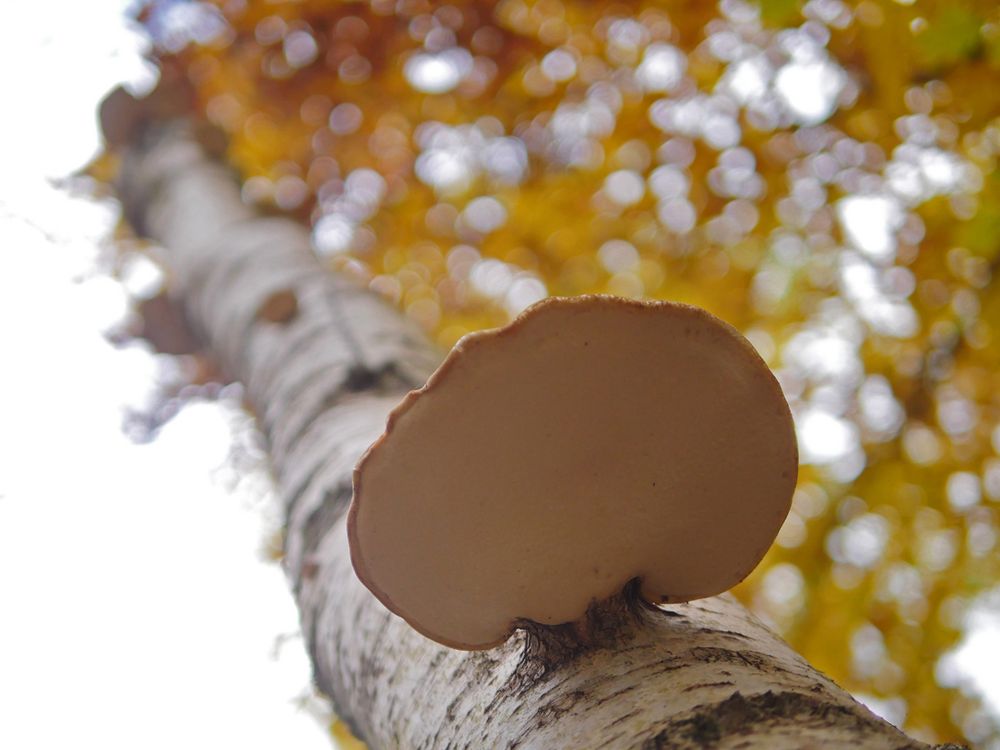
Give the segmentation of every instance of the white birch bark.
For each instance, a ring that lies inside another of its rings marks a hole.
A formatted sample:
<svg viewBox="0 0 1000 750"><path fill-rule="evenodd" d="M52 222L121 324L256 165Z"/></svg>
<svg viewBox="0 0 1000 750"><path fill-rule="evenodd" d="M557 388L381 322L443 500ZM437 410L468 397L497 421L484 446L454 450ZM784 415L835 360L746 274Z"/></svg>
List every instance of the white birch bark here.
<svg viewBox="0 0 1000 750"><path fill-rule="evenodd" d="M299 606L318 685L332 700L338 713L371 748L926 748L877 717L809 665L729 595L659 609L643 605L629 592L592 610L585 623L551 628L528 625L502 647L479 654L450 650L420 636L382 606L355 578L349 560L344 523L354 462L382 429L387 412L407 390L419 386L441 356L412 325L369 293L321 269L313 255L307 230L289 219L260 217L242 203L233 177L204 154L179 122L146 128L126 152L118 193L135 228L160 242L173 293L226 372L242 381L269 444L274 476L287 513L286 569ZM272 294L293 291L299 312L286 322L271 322L258 313Z"/></svg>

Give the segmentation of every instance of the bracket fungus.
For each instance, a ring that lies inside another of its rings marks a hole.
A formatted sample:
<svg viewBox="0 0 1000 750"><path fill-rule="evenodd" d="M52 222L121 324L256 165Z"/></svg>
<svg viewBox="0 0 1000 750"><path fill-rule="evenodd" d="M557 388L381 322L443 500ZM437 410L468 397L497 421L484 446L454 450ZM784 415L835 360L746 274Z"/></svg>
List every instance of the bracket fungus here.
<svg viewBox="0 0 1000 750"><path fill-rule="evenodd" d="M425 635L452 648L485 649L503 642L525 620L551 625L579 621L592 603L612 597L637 578L641 597L651 603L681 602L722 593L747 576L769 548L789 509L797 473L797 450L791 415L776 379L750 344L733 328L699 308L667 302L638 302L603 296L544 299L507 326L463 337L422 389L412 392L391 412L386 429L357 465L348 529L353 564L360 579L385 605Z"/></svg>

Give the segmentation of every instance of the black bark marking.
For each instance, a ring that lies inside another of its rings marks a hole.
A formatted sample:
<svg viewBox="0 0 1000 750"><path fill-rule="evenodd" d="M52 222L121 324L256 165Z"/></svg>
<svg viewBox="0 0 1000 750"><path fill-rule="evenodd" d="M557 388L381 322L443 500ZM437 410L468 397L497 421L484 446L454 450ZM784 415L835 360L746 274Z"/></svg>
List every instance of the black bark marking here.
<svg viewBox="0 0 1000 750"><path fill-rule="evenodd" d="M445 659L447 652L443 650L437 650L433 655L429 663L428 667L429 671L434 671L440 666L441 662Z"/></svg>
<svg viewBox="0 0 1000 750"><path fill-rule="evenodd" d="M665 617L674 618L686 619L686 616L678 612L668 609L658 609L658 612Z"/></svg>
<svg viewBox="0 0 1000 750"><path fill-rule="evenodd" d="M639 683L630 683L624 687L609 694L594 702L595 707L610 701L616 700L623 695L633 691L639 687ZM617 722L618 721L612 723L612 725Z"/></svg>
<svg viewBox="0 0 1000 750"><path fill-rule="evenodd" d="M736 691L722 702L702 705L682 717L675 718L662 730L643 744L645 750L690 750L715 747L725 738L765 733L767 729L785 725L820 727L835 723L856 735L861 747L865 735L884 736L884 723L873 717L860 715L850 707L804 693L785 691L779 692L769 691L747 697ZM923 745L904 742L899 749L918 748Z"/></svg>
<svg viewBox="0 0 1000 750"><path fill-rule="evenodd" d="M477 682L485 682L492 676L493 672L500 663L498 660L490 656L488 652L476 652L472 658L472 672Z"/></svg>
<svg viewBox="0 0 1000 750"><path fill-rule="evenodd" d="M446 717L449 723L454 723L457 717L457 709L463 696L459 693L448 705L445 712Z"/></svg>
<svg viewBox="0 0 1000 750"><path fill-rule="evenodd" d="M371 390L375 390L382 377L382 373L387 369L391 369L391 364L387 368L375 369L370 369L362 365L355 365L351 367L344 382L344 386L345 390L354 393Z"/></svg>
<svg viewBox="0 0 1000 750"><path fill-rule="evenodd" d="M624 714L623 714L610 723L607 727L612 727L618 724L622 723L635 716L639 715L640 711L636 709Z"/></svg>
<svg viewBox="0 0 1000 750"><path fill-rule="evenodd" d="M670 672L695 666L688 660L675 656L668 656L653 662L645 661L628 669L622 676L627 677L635 681L641 681L641 676L645 673L656 674Z"/></svg>
<svg viewBox="0 0 1000 750"><path fill-rule="evenodd" d="M717 663L721 662L744 665L759 671L776 671L776 664L765 656L753 651L739 650L717 647L696 647L689 652L695 661L702 663Z"/></svg>
<svg viewBox="0 0 1000 750"><path fill-rule="evenodd" d="M526 722L521 732L511 743L511 747L517 747L537 732L558 721L563 716L572 711L576 704L585 701L589 694L580 690L567 693L556 700L540 706L530 720Z"/></svg>
<svg viewBox="0 0 1000 750"><path fill-rule="evenodd" d="M693 685L684 688L683 692L689 692L709 688L731 686L735 683L731 681L717 681L719 682L705 683Z"/></svg>

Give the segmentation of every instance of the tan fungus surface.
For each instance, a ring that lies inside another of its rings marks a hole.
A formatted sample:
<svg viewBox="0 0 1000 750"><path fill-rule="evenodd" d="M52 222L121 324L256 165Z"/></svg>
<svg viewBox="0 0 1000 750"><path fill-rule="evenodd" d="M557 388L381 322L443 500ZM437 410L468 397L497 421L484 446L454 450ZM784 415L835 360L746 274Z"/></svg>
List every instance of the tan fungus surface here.
<svg viewBox="0 0 1000 750"><path fill-rule="evenodd" d="M639 576L643 598L656 603L687 601L724 592L748 575L769 548L788 511L797 473L797 451L791 415L775 378L748 342L732 328L699 308L663 302L642 303L607 296L545 299L505 328L470 335L461 340L423 389L410 393L390 416L387 430L358 464L349 527L353 561L359 577L385 605L425 635L455 648L480 649L505 641L519 618L552 625L580 619L591 602L611 596Z"/></svg>

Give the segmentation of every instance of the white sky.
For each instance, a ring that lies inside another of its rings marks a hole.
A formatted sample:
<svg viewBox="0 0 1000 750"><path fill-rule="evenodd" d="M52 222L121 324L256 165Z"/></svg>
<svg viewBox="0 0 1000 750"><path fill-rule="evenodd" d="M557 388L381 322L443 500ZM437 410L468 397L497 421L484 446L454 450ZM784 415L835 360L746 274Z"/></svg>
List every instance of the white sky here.
<svg viewBox="0 0 1000 750"><path fill-rule="evenodd" d="M297 633L297 615L279 566L261 561L260 550L272 522L247 493L229 492L216 478L226 460L237 415L211 404L189 406L151 445L134 446L121 434L122 405L144 403L158 368L153 356L139 349L115 351L101 335L122 316L125 297L115 283L92 272L98 242L114 217L113 208L65 196L45 180L85 164L98 145L94 108L101 95L121 78L135 80L142 74L137 38L124 29L121 2L23 3L7 14L8 32L0 49L0 100L5 101L0 154L0 610L0 747L26 750L60 748L330 748L323 724L295 702L310 692L309 668L299 637L288 639L274 656L279 637Z"/></svg>
<svg viewBox="0 0 1000 750"><path fill-rule="evenodd" d="M116 748L237 747L246 750L279 746L305 750L331 747L324 728L299 700L309 695L309 667L298 637L275 651L278 639L297 632L297 615L278 566L260 561L260 548L274 523L251 492L229 490L217 479L241 417L217 405L190 405L151 445L133 446L121 432L122 408L146 401L159 367L153 356L139 349L114 350L102 335L121 318L126 302L119 286L92 271L99 244L115 217L113 207L66 196L46 181L82 166L98 148L95 104L117 81L150 82L138 53L142 41L123 24L124 0L64 2L22 4L8 18L8 33L0 50L0 101L5 101L0 151L0 631L0 746L28 750L70 746ZM1000 619L981 610L972 620L973 633L945 670L949 677L977 685L1000 713L1000 675L992 656L1000 652Z"/></svg>

